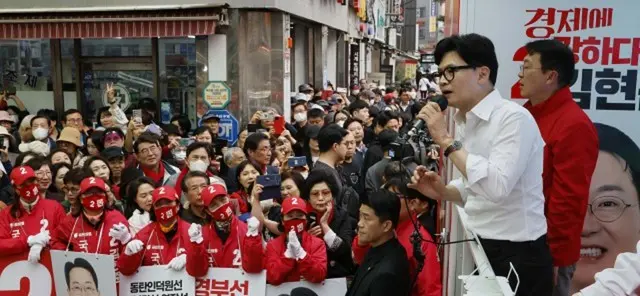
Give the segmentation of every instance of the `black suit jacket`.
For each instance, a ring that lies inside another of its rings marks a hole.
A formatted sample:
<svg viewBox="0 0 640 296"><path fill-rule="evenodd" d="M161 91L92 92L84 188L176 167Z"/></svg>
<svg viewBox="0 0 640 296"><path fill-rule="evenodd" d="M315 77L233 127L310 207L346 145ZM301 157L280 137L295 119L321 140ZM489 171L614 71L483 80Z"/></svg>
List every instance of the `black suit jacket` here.
<svg viewBox="0 0 640 296"><path fill-rule="evenodd" d="M357 270L351 286L347 292L346 296L408 296L410 293L410 283L409 264L405 250L396 238L394 238L379 246L369 250L362 263Z"/></svg>

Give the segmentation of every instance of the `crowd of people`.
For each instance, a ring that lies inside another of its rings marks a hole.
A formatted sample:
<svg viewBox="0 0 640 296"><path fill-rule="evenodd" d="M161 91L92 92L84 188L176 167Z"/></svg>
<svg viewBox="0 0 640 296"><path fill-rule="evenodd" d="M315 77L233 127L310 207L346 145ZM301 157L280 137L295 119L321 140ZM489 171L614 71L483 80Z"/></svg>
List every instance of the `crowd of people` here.
<svg viewBox="0 0 640 296"><path fill-rule="evenodd" d="M356 286L373 291L394 291L396 285L364 278L356 272L358 265L369 264L387 252L395 252L400 264L380 268L377 272L384 276L390 275L406 284L405 290L412 295L442 295L441 266L435 243L435 202L407 187L411 172L392 156L390 151L399 134L405 133L428 98L419 96L412 85L384 88L363 80L348 95L342 91L319 90L308 84L301 85L291 104L291 118L284 120L276 107L256 111L240 130L237 142L232 145L219 137L220 117L204 116L199 127L193 127L185 115L174 116L169 124L155 123L157 107L152 99L142 99L136 107L141 111L128 114L119 108L112 85L106 85L109 106L98 109L95 128L75 109L67 110L60 119L53 110L41 110L31 116L22 105L0 111L0 150L3 165L0 198L0 256L29 252L28 261L38 262L43 248L114 255L117 272L131 276L140 266L165 265L197 277L204 276L209 267L241 268L250 273L266 270L267 282L274 285L303 279L317 284L328 278L348 277ZM423 239L418 245L427 259L415 258L411 236L416 229ZM1 101L19 101L18 96L2 96Z"/></svg>
<svg viewBox="0 0 640 296"><path fill-rule="evenodd" d="M525 46L527 53L519 74L521 94L530 99L524 106L502 98L495 88L498 66L494 44L484 36L473 34L444 38L435 49L437 68L415 86L384 87L362 80L347 94L344 89L319 89L304 83L291 100L291 118L285 118L276 106L257 110L243 125L234 144L220 138L220 118L207 114L193 129L187 116L177 115L167 124L156 124L156 101L144 98L130 115L120 109L112 84L106 86L108 106L98 109L95 128L91 129L80 111L69 108L59 120L56 111L42 110L30 116L17 96L0 96L0 145L0 256L28 253L28 261L38 262L43 248L113 255L119 274L133 275L140 266L163 265L202 278L210 267L242 268L247 273L265 272L269 285L304 280L317 284L328 278L348 278L348 295L442 295L442 267L436 235L436 201L448 201L464 205L470 229L476 234L495 274L507 277L513 268L519 275L508 282L518 295L599 295L616 285L632 292L640 283L632 283L630 255L621 256L614 270L596 273L612 265L619 252L634 250L638 239L638 146L619 130L603 124L594 124L573 100L569 87L575 67L571 49L556 40L533 41ZM415 149L406 149L406 138L418 121L424 121L434 148L431 158L447 157L462 175L445 185L442 176L415 161ZM441 106L431 98L440 94L454 108L455 133L449 129ZM602 234L611 231L612 241Z"/></svg>

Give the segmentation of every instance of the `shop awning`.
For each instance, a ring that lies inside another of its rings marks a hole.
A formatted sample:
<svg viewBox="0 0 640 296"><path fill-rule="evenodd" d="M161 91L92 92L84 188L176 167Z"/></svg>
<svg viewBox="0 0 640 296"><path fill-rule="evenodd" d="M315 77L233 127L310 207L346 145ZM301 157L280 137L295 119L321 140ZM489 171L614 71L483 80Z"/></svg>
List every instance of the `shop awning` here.
<svg viewBox="0 0 640 296"><path fill-rule="evenodd" d="M125 11L57 13L53 14L0 14L0 39L63 39L86 38L136 38L192 36L213 34L218 21L226 22L226 9L215 8L189 9L165 11Z"/></svg>

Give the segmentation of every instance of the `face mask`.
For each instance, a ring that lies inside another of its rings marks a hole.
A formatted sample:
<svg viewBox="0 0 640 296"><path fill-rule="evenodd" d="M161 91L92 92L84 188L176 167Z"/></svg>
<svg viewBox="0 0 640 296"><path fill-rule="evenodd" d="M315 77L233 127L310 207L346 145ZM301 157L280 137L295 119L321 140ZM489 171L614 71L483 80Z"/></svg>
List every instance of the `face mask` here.
<svg viewBox="0 0 640 296"><path fill-rule="evenodd" d="M297 113L293 115L296 122L302 122L307 120L307 114L305 113Z"/></svg>
<svg viewBox="0 0 640 296"><path fill-rule="evenodd" d="M414 91L413 91L409 93L411 98L414 99L416 98L417 93Z"/></svg>
<svg viewBox="0 0 640 296"><path fill-rule="evenodd" d="M190 161L189 163L189 167L190 171L193 171L206 172L207 169L209 165L205 162L201 160L197 160L195 161Z"/></svg>
<svg viewBox="0 0 640 296"><path fill-rule="evenodd" d="M186 157L186 151L181 151L173 152L172 150L172 153L173 157L177 160L184 160Z"/></svg>
<svg viewBox="0 0 640 296"><path fill-rule="evenodd" d="M305 179L307 178L309 173L308 171L303 171L305 172L300 172L300 173L303 177Z"/></svg>
<svg viewBox="0 0 640 296"><path fill-rule="evenodd" d="M359 90L355 90L351 92L353 93L352 94L355 96L356 96L361 92Z"/></svg>
<svg viewBox="0 0 640 296"><path fill-rule="evenodd" d="M170 222L176 218L178 210L176 206L163 206L165 207L155 208L154 211L157 221L163 224Z"/></svg>
<svg viewBox="0 0 640 296"><path fill-rule="evenodd" d="M48 129L42 128L37 128L31 132L36 140L41 140L45 139L48 135L49 133Z"/></svg>
<svg viewBox="0 0 640 296"><path fill-rule="evenodd" d="M233 211L229 202L227 202L227 203L219 207L214 211L210 213L213 219L214 220L218 222L225 222L229 220L233 214Z"/></svg>
<svg viewBox="0 0 640 296"><path fill-rule="evenodd" d="M32 203L34 201L38 198L39 190L37 186L37 184L33 183L34 184L24 186L18 190L18 192L20 196L24 201L28 203Z"/></svg>
<svg viewBox="0 0 640 296"><path fill-rule="evenodd" d="M339 121L335 123L341 127L343 127L343 126L345 122L346 121Z"/></svg>
<svg viewBox="0 0 640 296"><path fill-rule="evenodd" d="M305 231L306 221L306 219L291 219L293 220L283 221L284 229L284 233L289 233L292 229L298 235Z"/></svg>
<svg viewBox="0 0 640 296"><path fill-rule="evenodd" d="M102 194L94 194L90 196L82 197L81 200L82 206L86 209L94 211L102 210L105 207L106 203L106 195Z"/></svg>

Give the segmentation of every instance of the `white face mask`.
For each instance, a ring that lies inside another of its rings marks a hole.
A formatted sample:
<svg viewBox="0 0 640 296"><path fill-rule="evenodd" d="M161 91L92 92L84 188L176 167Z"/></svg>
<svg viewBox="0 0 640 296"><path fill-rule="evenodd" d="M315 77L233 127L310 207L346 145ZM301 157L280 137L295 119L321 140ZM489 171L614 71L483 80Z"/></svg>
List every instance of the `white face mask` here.
<svg viewBox="0 0 640 296"><path fill-rule="evenodd" d="M195 161L190 161L189 163L189 167L190 171L195 171L206 172L207 169L209 165L205 162L201 160L197 160Z"/></svg>
<svg viewBox="0 0 640 296"><path fill-rule="evenodd" d="M173 155L176 160L184 160L186 157L186 151L178 151L176 152L172 152Z"/></svg>
<svg viewBox="0 0 640 296"><path fill-rule="evenodd" d="M307 114L302 112L303 113L298 113L294 114L294 117L295 121L299 123L307 120Z"/></svg>
<svg viewBox="0 0 640 296"><path fill-rule="evenodd" d="M361 92L358 90L353 90L352 93L355 97L356 96Z"/></svg>
<svg viewBox="0 0 640 296"><path fill-rule="evenodd" d="M32 134L36 140L42 140L46 138L49 134L49 133L48 129L42 128L36 128L36 129L32 131Z"/></svg>
<svg viewBox="0 0 640 296"><path fill-rule="evenodd" d="M345 122L346 121L339 121L335 123L341 127L343 127L343 126Z"/></svg>
<svg viewBox="0 0 640 296"><path fill-rule="evenodd" d="M411 98L414 99L416 98L417 93L414 91L412 91L409 93Z"/></svg>

